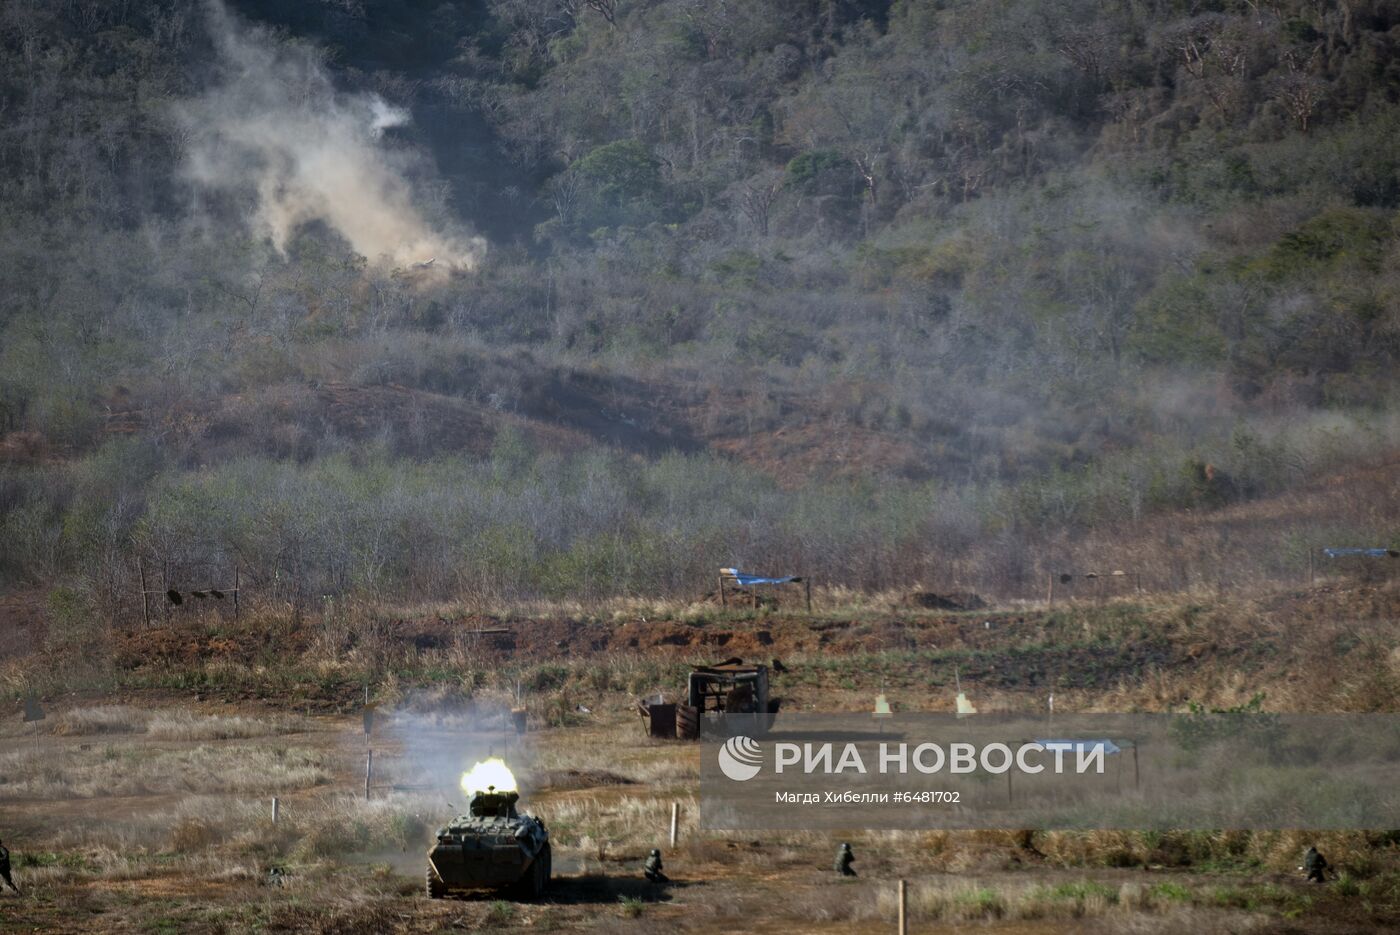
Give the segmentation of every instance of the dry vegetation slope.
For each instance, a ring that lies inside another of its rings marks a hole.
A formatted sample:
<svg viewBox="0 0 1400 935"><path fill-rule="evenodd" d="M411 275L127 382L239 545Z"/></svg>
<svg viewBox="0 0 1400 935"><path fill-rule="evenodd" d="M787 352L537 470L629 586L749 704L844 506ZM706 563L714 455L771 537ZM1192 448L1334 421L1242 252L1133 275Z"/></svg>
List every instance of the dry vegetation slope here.
<svg viewBox="0 0 1400 935"><path fill-rule="evenodd" d="M361 385L337 380L279 384L210 399L193 399L156 411L127 394L104 401L104 432L108 437L157 433L170 444L189 449L200 462L211 463L256 451L279 457L309 457L329 442L381 442L397 453L424 456L450 454L486 457L501 430L515 430L540 452L575 453L599 444L640 455L708 450L756 467L789 484L831 477L857 477L889 473L925 478L930 472L921 440L898 427L862 425L852 414L859 408L860 387L832 384L816 394L727 386L678 371L643 379L549 365L522 354L494 354L472 364L497 374L504 392L446 392L395 383ZM0 462L51 463L64 453L39 434L18 431L0 435Z"/></svg>

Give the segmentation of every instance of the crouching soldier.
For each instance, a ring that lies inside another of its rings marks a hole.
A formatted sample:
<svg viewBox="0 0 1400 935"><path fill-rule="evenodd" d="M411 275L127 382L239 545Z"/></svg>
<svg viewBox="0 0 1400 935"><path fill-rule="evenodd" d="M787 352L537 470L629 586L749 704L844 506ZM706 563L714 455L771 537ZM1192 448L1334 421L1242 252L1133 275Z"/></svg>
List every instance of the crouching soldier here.
<svg viewBox="0 0 1400 935"><path fill-rule="evenodd" d="M3 846L3 842L0 842L0 879L18 894L20 892L14 883L11 876L11 868L9 851Z"/></svg>
<svg viewBox="0 0 1400 935"><path fill-rule="evenodd" d="M652 849L644 865L644 874L647 880L655 884L660 884L670 882L663 872L662 854L659 849Z"/></svg>
<svg viewBox="0 0 1400 935"><path fill-rule="evenodd" d="M842 843L837 853L834 864L834 870L843 876L852 877L858 876L856 872L851 866L855 859L851 847L849 843Z"/></svg>
<svg viewBox="0 0 1400 935"><path fill-rule="evenodd" d="M1308 882L1325 883L1325 872L1329 865L1326 859L1313 845L1305 852L1303 868L1306 872Z"/></svg>

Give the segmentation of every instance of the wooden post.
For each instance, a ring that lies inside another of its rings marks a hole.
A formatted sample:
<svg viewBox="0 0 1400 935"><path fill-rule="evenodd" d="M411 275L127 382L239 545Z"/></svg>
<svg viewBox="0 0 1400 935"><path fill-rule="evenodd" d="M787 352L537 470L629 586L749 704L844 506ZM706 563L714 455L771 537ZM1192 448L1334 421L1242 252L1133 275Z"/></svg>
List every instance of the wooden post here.
<svg viewBox="0 0 1400 935"><path fill-rule="evenodd" d="M1308 551L1308 583L1311 588L1314 584L1315 569L1314 564L1314 555L1315 551L1313 547L1309 546Z"/></svg>
<svg viewBox="0 0 1400 935"><path fill-rule="evenodd" d="M271 819L273 824L276 825L279 819L279 799L276 797L272 797L271 804Z"/></svg>
<svg viewBox="0 0 1400 935"><path fill-rule="evenodd" d="M239 619L240 601L240 588L239 569L235 563L234 572L233 605L234 609L235 620Z"/></svg>
<svg viewBox="0 0 1400 935"><path fill-rule="evenodd" d="M1047 603L1047 609L1053 609L1054 594L1055 576L1052 571L1048 576Z"/></svg>
<svg viewBox="0 0 1400 935"><path fill-rule="evenodd" d="M724 585L724 575L722 574L718 576L719 590L719 595L722 608L727 606Z"/></svg>
<svg viewBox="0 0 1400 935"><path fill-rule="evenodd" d="M372 770L372 760L373 754L371 748L367 753L365 776L365 798L367 802L370 797Z"/></svg>
<svg viewBox="0 0 1400 935"><path fill-rule="evenodd" d="M679 806L678 802L672 801L671 808L669 844L673 849L677 845Z"/></svg>
<svg viewBox="0 0 1400 935"><path fill-rule="evenodd" d="M148 629L150 625L149 612L149 597L146 578L144 571L144 562L140 555L138 555L138 568L141 592L143 612L143 626Z"/></svg>
<svg viewBox="0 0 1400 935"><path fill-rule="evenodd" d="M805 593L806 603L806 610L809 615L812 613L811 588L811 583L809 577L804 576Z"/></svg>
<svg viewBox="0 0 1400 935"><path fill-rule="evenodd" d="M898 935L907 935L908 930L907 925L907 888L906 881L902 879L898 881L898 904L897 917Z"/></svg>

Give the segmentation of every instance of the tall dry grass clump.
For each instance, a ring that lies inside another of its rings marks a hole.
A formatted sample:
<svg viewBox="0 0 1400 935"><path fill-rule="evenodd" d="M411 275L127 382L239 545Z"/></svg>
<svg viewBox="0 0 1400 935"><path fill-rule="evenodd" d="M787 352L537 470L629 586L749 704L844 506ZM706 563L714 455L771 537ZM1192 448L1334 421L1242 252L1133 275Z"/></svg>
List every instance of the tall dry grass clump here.
<svg viewBox="0 0 1400 935"><path fill-rule="evenodd" d="M81 736L111 734L144 734L154 739L188 741L244 739L290 733L302 729L303 725L291 718L283 716L264 717L209 715L163 709L146 709L122 705L103 705L68 709L55 717L48 732L60 736Z"/></svg>

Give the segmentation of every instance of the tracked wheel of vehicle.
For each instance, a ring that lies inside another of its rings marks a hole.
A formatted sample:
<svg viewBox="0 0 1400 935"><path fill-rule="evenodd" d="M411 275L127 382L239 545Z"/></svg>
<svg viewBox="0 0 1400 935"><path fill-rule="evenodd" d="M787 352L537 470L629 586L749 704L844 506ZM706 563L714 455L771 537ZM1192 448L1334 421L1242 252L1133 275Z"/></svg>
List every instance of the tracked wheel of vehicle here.
<svg viewBox="0 0 1400 935"><path fill-rule="evenodd" d="M514 895L523 900L535 900L541 897L550 883L552 858L550 845L546 842L523 878L513 887Z"/></svg>
<svg viewBox="0 0 1400 935"><path fill-rule="evenodd" d="M443 899L447 894L447 887L445 883L438 875L431 865L426 869L426 895L431 899Z"/></svg>

